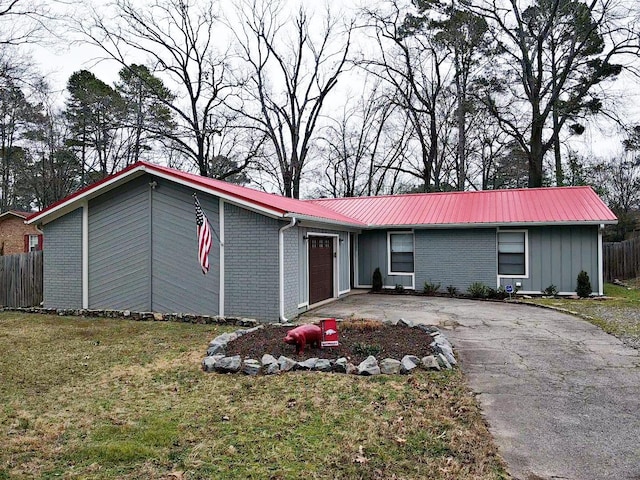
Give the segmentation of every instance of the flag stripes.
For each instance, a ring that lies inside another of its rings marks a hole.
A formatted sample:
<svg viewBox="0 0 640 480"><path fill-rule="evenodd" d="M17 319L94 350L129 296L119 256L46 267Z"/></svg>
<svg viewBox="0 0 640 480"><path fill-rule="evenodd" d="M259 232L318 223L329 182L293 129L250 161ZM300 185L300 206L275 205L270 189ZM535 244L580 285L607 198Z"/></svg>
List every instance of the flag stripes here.
<svg viewBox="0 0 640 480"><path fill-rule="evenodd" d="M212 242L212 234L210 225L202 209L195 193L193 195L194 198L196 217L199 261L204 275L209 271L209 253Z"/></svg>

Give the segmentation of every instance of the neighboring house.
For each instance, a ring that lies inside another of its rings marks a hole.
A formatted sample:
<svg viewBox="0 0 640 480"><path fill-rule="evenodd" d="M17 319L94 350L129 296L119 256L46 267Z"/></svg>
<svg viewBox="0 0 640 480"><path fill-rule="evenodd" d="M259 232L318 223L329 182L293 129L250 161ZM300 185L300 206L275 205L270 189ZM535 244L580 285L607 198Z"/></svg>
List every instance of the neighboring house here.
<svg viewBox="0 0 640 480"><path fill-rule="evenodd" d="M290 319L317 303L341 296L354 288L369 287L374 269L380 267L386 286L421 289L425 281L455 286L462 293L475 281L494 287L507 284L519 285L521 292L539 293L553 283L563 293L574 293L577 274L584 269L589 273L594 291L602 295L602 225L616 223L616 218L590 187L576 187L425 194L303 201L287 198L167 168L141 162L76 193L31 216L27 223L41 225L48 241L44 257L44 303L45 307L111 309L244 316L270 321ZM195 192L215 234L210 254L210 273L203 275L198 258L193 196Z"/></svg>
<svg viewBox="0 0 640 480"><path fill-rule="evenodd" d="M36 225L25 225L25 219L33 212L26 212L11 210L0 214L0 255L6 255L23 253L35 250L42 250L43 246L43 236L41 231L37 229Z"/></svg>

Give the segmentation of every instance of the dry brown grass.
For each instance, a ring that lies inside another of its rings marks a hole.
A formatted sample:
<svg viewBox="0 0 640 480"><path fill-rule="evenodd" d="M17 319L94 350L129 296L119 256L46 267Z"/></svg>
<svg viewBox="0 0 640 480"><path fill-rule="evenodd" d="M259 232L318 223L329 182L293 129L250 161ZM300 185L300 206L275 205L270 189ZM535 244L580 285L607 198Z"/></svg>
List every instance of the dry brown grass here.
<svg viewBox="0 0 640 480"><path fill-rule="evenodd" d="M378 331L382 328L383 324L381 321L369 319L350 318L343 321L339 323L339 330L345 332L349 331L368 332Z"/></svg>
<svg viewBox="0 0 640 480"><path fill-rule="evenodd" d="M16 315L0 313L0 349L5 353L0 368L0 478L165 479L173 478L276 479L492 479L507 478L476 402L459 371L424 372L402 377L383 376L368 378L334 374L302 373L254 378L203 373L198 366L207 342L222 330L211 326Z"/></svg>

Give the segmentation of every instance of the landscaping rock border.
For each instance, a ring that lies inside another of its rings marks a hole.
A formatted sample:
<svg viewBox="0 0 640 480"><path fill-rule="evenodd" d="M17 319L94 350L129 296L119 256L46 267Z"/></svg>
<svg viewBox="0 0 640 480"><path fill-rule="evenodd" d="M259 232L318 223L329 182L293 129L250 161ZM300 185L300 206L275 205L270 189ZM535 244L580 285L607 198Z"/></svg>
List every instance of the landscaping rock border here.
<svg viewBox="0 0 640 480"><path fill-rule="evenodd" d="M217 316L175 313L143 312L138 312L127 310L109 310L87 309L59 309L36 307L2 307L0 311L7 311L64 316L75 316L89 318L94 318L98 317L107 318L120 318L138 321L166 321L184 323L203 324L232 325L246 327L254 327L260 324L257 320L248 318L227 316Z"/></svg>
<svg viewBox="0 0 640 480"><path fill-rule="evenodd" d="M457 363L451 344L437 327L426 325L419 325L415 326L401 318L397 323L422 330L431 336L432 340L430 346L435 354L421 358L407 353L401 360L386 358L379 362L376 357L370 356L356 366L344 357L333 360L310 358L299 362L283 355L276 359L273 355L265 353L259 361L251 358L242 360L239 355L225 356L225 350L228 343L243 335L261 329L265 325L260 325L247 329L241 329L231 333L224 333L214 338L209 344L207 355L201 362L202 368L205 372L228 373L236 373L240 372L252 376L262 374L266 375L279 374L295 370L329 372L352 374L367 376L383 374L407 374L419 368L430 370L452 369Z"/></svg>

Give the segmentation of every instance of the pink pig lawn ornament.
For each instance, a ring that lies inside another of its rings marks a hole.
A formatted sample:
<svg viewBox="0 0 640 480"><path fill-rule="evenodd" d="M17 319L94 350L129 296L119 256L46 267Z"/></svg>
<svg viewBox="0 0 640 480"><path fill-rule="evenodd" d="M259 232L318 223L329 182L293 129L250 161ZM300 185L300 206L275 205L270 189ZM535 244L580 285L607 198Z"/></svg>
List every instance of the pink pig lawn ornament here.
<svg viewBox="0 0 640 480"><path fill-rule="evenodd" d="M307 344L319 346L322 339L322 332L319 326L312 324L305 324L288 331L287 335L284 339L284 342L291 345L296 345L296 354L300 354L304 352L304 349Z"/></svg>

